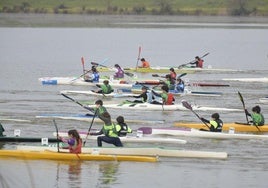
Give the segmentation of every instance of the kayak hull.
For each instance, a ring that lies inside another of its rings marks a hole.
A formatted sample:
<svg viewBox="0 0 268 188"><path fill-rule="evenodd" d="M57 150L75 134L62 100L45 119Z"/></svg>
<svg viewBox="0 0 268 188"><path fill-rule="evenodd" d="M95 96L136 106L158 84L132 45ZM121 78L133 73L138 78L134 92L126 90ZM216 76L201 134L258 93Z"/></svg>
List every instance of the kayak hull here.
<svg viewBox="0 0 268 188"><path fill-rule="evenodd" d="M182 150L154 147L119 147L121 148L115 147L111 148L107 147L107 148L103 147L91 148L83 147L82 150L83 153L95 154L104 155L128 155L132 156L132 155L136 156L136 155L140 156L163 157L187 158L201 158L222 159L226 159L229 155L225 152L220 152L202 151L186 150ZM46 149L57 151L57 147L34 146L17 146L17 149L22 150L43 151Z"/></svg>
<svg viewBox="0 0 268 188"><path fill-rule="evenodd" d="M92 161L127 161L148 162L154 162L158 161L156 157L138 156L134 156L124 155L126 156L120 155L105 155L85 154L74 154L63 152L65 153L50 151L42 151L12 150L0 150L0 157L12 157L31 160L39 159L52 160L65 160Z"/></svg>
<svg viewBox="0 0 268 188"><path fill-rule="evenodd" d="M172 111L179 110L185 111L189 110L182 105L183 104L165 105L158 104L142 103L123 103L119 104L109 104L105 105L106 108L117 109L137 110L150 111ZM212 107L198 106L194 105L196 106L192 106L193 110L200 111L226 111L239 112L243 111L241 109L225 108ZM93 107L96 105L88 105L88 107Z"/></svg>
<svg viewBox="0 0 268 188"><path fill-rule="evenodd" d="M120 137L120 140L124 143L154 143L171 144L185 144L188 142L185 140L174 138L156 137L148 136L144 136L140 135L142 136L130 136ZM84 138L91 140L97 140L97 137L99 136L91 136L90 134L88 137L86 132L79 132L81 138L86 139ZM64 137L68 137L68 136L67 132L58 132L59 136ZM55 136L57 135L55 131L53 134Z"/></svg>
<svg viewBox="0 0 268 188"><path fill-rule="evenodd" d="M268 125L260 126L259 125L257 129L256 126L251 125L251 126L246 124L230 123L224 123L223 126L222 130L225 131L230 131L228 130L233 129L237 132L268 132ZM174 124L175 126L184 127L199 129L207 129L207 126L202 123L194 123L178 122L174 122ZM260 131L258 129L259 127Z"/></svg>
<svg viewBox="0 0 268 188"><path fill-rule="evenodd" d="M252 140L250 139L259 140L268 140L268 135L248 134L241 134L235 133L230 131L229 133L219 132L201 131L196 129L190 128L150 128L146 127L144 128L143 128L138 129L142 131L145 133L152 135L163 135L176 136L195 137L204 138L223 139L235 139Z"/></svg>

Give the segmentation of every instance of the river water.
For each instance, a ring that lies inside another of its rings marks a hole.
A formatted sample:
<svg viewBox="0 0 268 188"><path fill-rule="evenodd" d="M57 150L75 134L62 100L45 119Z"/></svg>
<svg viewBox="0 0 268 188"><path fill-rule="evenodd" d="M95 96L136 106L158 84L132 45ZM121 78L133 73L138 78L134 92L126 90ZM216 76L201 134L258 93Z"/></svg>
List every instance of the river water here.
<svg viewBox="0 0 268 188"><path fill-rule="evenodd" d="M55 130L51 120L36 119L35 116L45 113L88 113L82 107L62 97L59 92L66 89L75 90L83 90L91 88L78 86L42 86L38 81L38 77L55 76L78 76L82 74L81 57L86 58L86 66L90 67L90 61L99 62L111 67L116 63L127 67L136 66L139 46L142 47L141 56L149 60L152 66L176 66L189 62L197 55L201 56L209 52L210 54L204 58L206 66L217 68L239 69L244 71L228 73L204 73L188 74L185 79L191 81L228 83L232 87L224 88L191 88L192 90L224 92L221 97L203 97L185 96L176 98L177 103L183 99L191 103L201 105L231 108L243 108L236 92L240 91L243 95L246 106L249 110L256 104L260 104L265 117L268 113L267 105L259 103L259 98L267 96L268 83L260 83L224 82L221 78L252 77L267 77L268 69L268 45L267 24L256 25L252 24L242 25L210 24L206 25L173 23L173 26L158 25L150 28L140 26L128 28L44 28L20 27L12 28L4 27L0 28L1 41L0 46L0 106L0 113L1 119L22 119L31 121L24 123L13 121L2 121L8 135L12 135L14 129L20 129L23 136L31 136L50 137ZM68 162L46 161L29 161L10 159L0 159L0 187L131 187L183 187L187 188L200 187L212 188L219 187L239 187L250 188L255 187L262 188L267 187L267 158L268 154L267 141L245 140L222 140L191 138L180 138L189 141L184 145L168 146L180 149L210 151L223 151L228 153L228 159L224 160L198 159L173 159L163 158L157 163L109 162ZM126 119L166 120L165 124L147 125L129 124L133 130L141 126L172 127L174 121L199 121L191 111L159 112L149 112L110 110L113 117L123 114ZM62 131L74 128L86 131L89 126L88 122L57 120L57 124ZM245 113L219 112L224 122L245 121ZM0 143L3 149L15 148L18 143ZM208 118L212 112L197 112L202 116ZM139 77L151 78L151 74L138 74ZM92 97L82 97L83 100L97 100ZM93 128L99 128L100 124L94 124ZM96 142L88 142L92 146L96 146ZM147 145L145 146L158 146L158 144Z"/></svg>

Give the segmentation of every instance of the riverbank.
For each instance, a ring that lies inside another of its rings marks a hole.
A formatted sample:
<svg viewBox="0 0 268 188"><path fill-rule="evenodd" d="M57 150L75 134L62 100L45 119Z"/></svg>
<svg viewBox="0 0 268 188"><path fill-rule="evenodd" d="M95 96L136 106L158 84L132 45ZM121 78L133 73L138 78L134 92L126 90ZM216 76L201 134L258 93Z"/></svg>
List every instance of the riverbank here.
<svg viewBox="0 0 268 188"><path fill-rule="evenodd" d="M0 27L127 27L131 28L146 27L164 27L175 26L180 27L181 25L176 23L188 24L186 23L196 23L200 24L209 23L214 23L239 24L268 24L268 20L267 17L240 17L218 16L162 16L154 15L156 16L149 15L143 16L145 15L76 15L54 14L24 14L2 13L0 16Z"/></svg>

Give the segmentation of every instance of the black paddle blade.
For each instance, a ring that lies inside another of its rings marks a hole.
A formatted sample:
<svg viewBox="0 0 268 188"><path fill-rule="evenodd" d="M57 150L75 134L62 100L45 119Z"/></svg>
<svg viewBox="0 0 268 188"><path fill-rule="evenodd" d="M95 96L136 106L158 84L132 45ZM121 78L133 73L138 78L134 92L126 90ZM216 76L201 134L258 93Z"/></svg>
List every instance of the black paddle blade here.
<svg viewBox="0 0 268 188"><path fill-rule="evenodd" d="M181 100L182 105L186 108L192 111L192 107L187 101L183 100L182 102Z"/></svg>
<svg viewBox="0 0 268 188"><path fill-rule="evenodd" d="M91 62L92 65L94 66L98 66L99 64L95 62Z"/></svg>
<svg viewBox="0 0 268 188"><path fill-rule="evenodd" d="M186 73L183 73L177 77L180 78L188 74Z"/></svg>
<svg viewBox="0 0 268 188"><path fill-rule="evenodd" d="M152 74L152 77L161 77L157 74Z"/></svg>
<svg viewBox="0 0 268 188"><path fill-rule="evenodd" d="M202 58L210 54L208 53L207 53L200 58Z"/></svg>
<svg viewBox="0 0 268 188"><path fill-rule="evenodd" d="M241 103L242 101L243 106L245 106L245 104L241 93L238 91L238 93Z"/></svg>
<svg viewBox="0 0 268 188"><path fill-rule="evenodd" d="M129 72L125 72L126 75L132 77L134 76L134 74Z"/></svg>
<svg viewBox="0 0 268 188"><path fill-rule="evenodd" d="M61 94L61 95L68 99L73 101L76 102L75 100L68 96L62 93Z"/></svg>

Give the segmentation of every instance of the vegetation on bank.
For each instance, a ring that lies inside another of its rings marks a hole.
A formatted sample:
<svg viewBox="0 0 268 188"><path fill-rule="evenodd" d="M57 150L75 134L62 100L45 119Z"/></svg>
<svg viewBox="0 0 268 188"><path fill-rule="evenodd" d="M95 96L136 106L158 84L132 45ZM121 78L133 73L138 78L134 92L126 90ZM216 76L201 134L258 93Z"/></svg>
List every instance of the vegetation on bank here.
<svg viewBox="0 0 268 188"><path fill-rule="evenodd" d="M0 0L0 12L5 13L43 13L66 14L101 14L124 15L221 15L244 16L268 16L268 0L134 0L136 1L130 0Z"/></svg>

